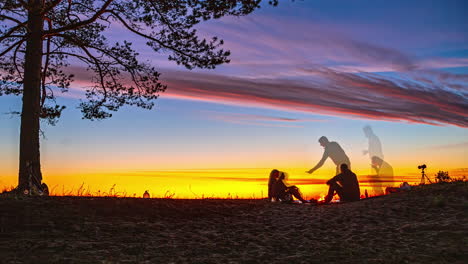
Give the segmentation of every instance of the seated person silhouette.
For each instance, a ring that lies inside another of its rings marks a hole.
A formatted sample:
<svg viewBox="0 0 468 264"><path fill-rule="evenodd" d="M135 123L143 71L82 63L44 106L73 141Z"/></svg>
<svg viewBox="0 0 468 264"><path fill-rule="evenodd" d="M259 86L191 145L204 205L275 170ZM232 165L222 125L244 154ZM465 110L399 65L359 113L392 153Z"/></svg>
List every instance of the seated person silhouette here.
<svg viewBox="0 0 468 264"><path fill-rule="evenodd" d="M360 190L359 185L356 174L349 169L347 164L341 164L340 169L341 169L341 173L337 175L328 181L327 180L327 185L329 185L329 190L324 202L329 204L336 192L340 196L340 201L344 202L355 201L360 201Z"/></svg>
<svg viewBox="0 0 468 264"><path fill-rule="evenodd" d="M268 197L270 201L275 201L292 202L294 197L299 200L303 203L309 202L303 198L299 190L299 188L293 185L292 186L285 184L285 177L286 179L285 173L275 169L270 172L268 187Z"/></svg>
<svg viewBox="0 0 468 264"><path fill-rule="evenodd" d="M374 191L375 195L382 195L384 194L383 189L383 187L394 187L394 178L393 169L391 165L379 157L377 156L373 156L371 160L372 160L372 166L375 170L377 175L370 177L370 179L375 181L374 186Z"/></svg>

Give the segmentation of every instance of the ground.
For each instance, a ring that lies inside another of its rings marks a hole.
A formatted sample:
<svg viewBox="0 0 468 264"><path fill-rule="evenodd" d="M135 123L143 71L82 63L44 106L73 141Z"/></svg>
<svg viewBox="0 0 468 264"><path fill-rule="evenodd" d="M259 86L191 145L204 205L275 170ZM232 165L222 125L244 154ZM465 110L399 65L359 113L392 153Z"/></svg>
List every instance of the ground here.
<svg viewBox="0 0 468 264"><path fill-rule="evenodd" d="M185 200L118 198L59 197L30 198L6 196L0 197L0 263L261 263L463 263L468 257L468 182L437 184L417 188L411 191L344 204L320 205L271 203L265 200Z"/></svg>

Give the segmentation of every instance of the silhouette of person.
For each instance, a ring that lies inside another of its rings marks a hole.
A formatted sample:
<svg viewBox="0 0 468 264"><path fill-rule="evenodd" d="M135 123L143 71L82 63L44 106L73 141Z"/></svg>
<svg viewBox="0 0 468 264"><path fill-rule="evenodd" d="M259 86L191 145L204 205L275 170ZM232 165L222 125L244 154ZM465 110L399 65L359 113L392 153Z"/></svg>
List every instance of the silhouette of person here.
<svg viewBox="0 0 468 264"><path fill-rule="evenodd" d="M379 159L384 159L384 155L383 155L381 142L379 138L375 135L371 127L370 126L366 126L362 129L365 135L368 139L368 149L363 151L364 155L368 154L370 159L375 156L381 158Z"/></svg>
<svg viewBox="0 0 468 264"><path fill-rule="evenodd" d="M336 192L339 196L341 201L349 202L350 201L360 201L360 192L359 183L356 174L349 169L347 164L344 163L340 165L341 173L337 175L328 181L327 180L327 185L329 185L329 190L324 202L325 203L329 203L332 199Z"/></svg>
<svg viewBox="0 0 468 264"><path fill-rule="evenodd" d="M276 199L276 195L274 192L274 187L279 176L279 171L275 169L270 172L270 173L268 185L268 197L269 201L272 201L275 197Z"/></svg>
<svg viewBox="0 0 468 264"><path fill-rule="evenodd" d="M286 174L275 169L270 172L268 187L268 197L270 201L276 200L277 201L284 201L288 202L293 200L292 196L299 200L303 203L309 202L303 198L299 190L299 188L294 185L290 185L286 184Z"/></svg>
<svg viewBox="0 0 468 264"><path fill-rule="evenodd" d="M325 136L321 136L318 141L323 148L324 146L324 151L323 155L321 159L314 168L310 169L307 173L311 174L322 166L328 157L333 161L336 166L336 174L337 176L340 172L340 168L338 167L342 164L347 164L348 168L351 168L350 160L344 151L337 142L330 142Z"/></svg>
<svg viewBox="0 0 468 264"><path fill-rule="evenodd" d="M376 183L374 189L375 194L378 195L383 195L384 193L382 187L393 187L394 183L394 175L392 166L379 157L375 156L373 156L371 160L372 160L372 166L376 171L376 177L375 175Z"/></svg>

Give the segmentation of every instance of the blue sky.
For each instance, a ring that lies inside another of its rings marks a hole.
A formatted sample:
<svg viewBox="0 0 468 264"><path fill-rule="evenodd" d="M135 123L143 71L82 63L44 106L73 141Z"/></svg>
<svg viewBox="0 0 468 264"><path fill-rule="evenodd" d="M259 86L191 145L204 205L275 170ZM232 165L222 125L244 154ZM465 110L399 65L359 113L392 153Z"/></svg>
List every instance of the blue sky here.
<svg viewBox="0 0 468 264"><path fill-rule="evenodd" d="M468 22L466 1L330 1L282 1L278 7L264 6L249 16L224 18L199 24L199 33L203 36L219 36L225 40L225 48L232 50L231 63L220 66L214 70L188 70L166 60L167 54L155 54L143 46L144 42L114 26L109 31L112 40L130 40L141 52L141 57L160 69L162 80L168 84L168 90L157 100L155 109L149 111L125 106L108 121L83 121L77 107L82 87L91 79L79 64L70 68L78 77L70 92L59 101L68 106L57 126L42 126L46 136L42 141L42 158L45 175L91 173L96 172L204 168L297 168L310 169L320 158L322 151L316 140L323 134L340 143L363 172L369 162L361 153L367 143L362 131L362 126L371 125L381 139L389 161L403 173L425 161L433 170L467 168L468 118ZM17 170L19 118L4 114L0 116L0 155L5 179L14 179ZM19 111L20 98L0 96L0 112Z"/></svg>

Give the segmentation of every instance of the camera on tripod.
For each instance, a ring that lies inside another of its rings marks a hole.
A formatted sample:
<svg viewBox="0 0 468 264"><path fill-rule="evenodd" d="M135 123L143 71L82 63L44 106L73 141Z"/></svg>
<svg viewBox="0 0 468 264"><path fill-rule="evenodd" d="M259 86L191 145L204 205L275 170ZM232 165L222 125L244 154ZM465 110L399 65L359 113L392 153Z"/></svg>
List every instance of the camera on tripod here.
<svg viewBox="0 0 468 264"><path fill-rule="evenodd" d="M423 164L418 166L418 169L421 169L421 178L420 185L426 184L425 183L425 179L427 179L432 185L432 182L426 174L424 170L427 168L426 164Z"/></svg>

